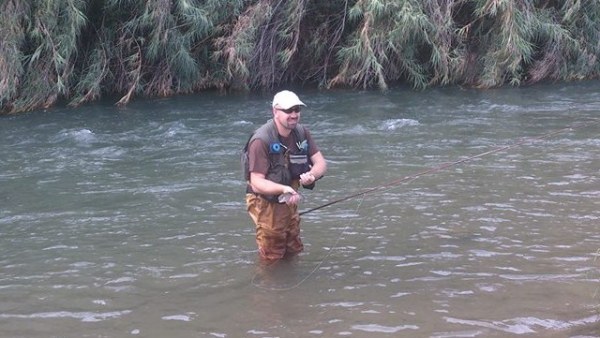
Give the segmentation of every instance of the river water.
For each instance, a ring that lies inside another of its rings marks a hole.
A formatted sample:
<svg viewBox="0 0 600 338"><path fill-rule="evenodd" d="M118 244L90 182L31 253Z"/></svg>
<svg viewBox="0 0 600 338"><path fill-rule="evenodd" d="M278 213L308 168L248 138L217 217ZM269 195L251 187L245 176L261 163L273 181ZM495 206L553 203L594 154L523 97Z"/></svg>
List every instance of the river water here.
<svg viewBox="0 0 600 338"><path fill-rule="evenodd" d="M314 191L307 191L301 209L306 210L375 187L386 187L303 215L302 228L306 250L299 258L264 270L258 264L252 223L246 213L238 153L251 131L270 118L270 96L205 94L135 102L123 109L104 102L76 109L59 108L0 118L0 336L5 337L490 337L531 336L556 337L600 337L600 97L598 81L586 83L477 91L452 88L416 92L399 88L386 93L350 91L299 91L300 97L310 106L302 112L302 122L310 128L329 163L329 171Z"/></svg>

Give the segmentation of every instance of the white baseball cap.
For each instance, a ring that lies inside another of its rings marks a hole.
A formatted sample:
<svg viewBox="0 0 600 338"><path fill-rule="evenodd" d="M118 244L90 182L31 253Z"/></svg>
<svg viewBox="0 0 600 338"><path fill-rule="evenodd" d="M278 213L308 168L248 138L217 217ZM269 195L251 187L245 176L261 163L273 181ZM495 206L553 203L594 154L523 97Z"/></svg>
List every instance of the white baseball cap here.
<svg viewBox="0 0 600 338"><path fill-rule="evenodd" d="M273 108L277 106L282 109L289 109L295 106L306 106L298 97L295 93L287 90L278 92L274 97L272 104Z"/></svg>

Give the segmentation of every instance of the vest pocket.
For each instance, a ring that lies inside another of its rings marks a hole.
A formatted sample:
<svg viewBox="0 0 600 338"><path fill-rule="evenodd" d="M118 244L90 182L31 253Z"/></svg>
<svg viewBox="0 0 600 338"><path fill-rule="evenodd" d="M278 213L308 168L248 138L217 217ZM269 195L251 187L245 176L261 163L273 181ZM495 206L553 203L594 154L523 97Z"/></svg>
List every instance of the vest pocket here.
<svg viewBox="0 0 600 338"><path fill-rule="evenodd" d="M289 168L292 178L299 178L300 175L310 170L310 167L308 159L308 155L304 154L289 154Z"/></svg>

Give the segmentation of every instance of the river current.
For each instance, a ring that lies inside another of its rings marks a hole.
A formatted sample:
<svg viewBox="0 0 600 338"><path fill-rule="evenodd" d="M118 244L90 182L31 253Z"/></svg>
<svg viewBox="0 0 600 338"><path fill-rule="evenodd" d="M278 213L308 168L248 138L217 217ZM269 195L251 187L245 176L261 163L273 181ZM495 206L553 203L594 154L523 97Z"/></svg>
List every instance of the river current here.
<svg viewBox="0 0 600 338"><path fill-rule="evenodd" d="M221 95L210 93L166 99L141 100L121 109L108 102L77 108L56 108L0 118L0 336L5 337L564 337L600 337L600 96L599 82L498 89L481 91L450 88L421 91L395 89L385 93L365 91L297 91L308 107L300 114L328 161L329 171L313 191L305 191L304 211L357 193L356 197L302 215L304 254L266 270L258 265L253 224L246 214L239 153L250 133L270 117L270 95Z"/></svg>

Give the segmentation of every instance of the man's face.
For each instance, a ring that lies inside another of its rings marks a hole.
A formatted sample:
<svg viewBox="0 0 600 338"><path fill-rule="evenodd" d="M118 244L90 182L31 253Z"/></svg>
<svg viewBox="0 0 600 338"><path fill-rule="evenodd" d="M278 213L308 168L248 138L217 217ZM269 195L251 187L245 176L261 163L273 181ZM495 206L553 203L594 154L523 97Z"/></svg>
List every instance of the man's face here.
<svg viewBox="0 0 600 338"><path fill-rule="evenodd" d="M294 106L288 109L282 109L276 106L274 109L274 117L278 123L287 129L291 130L295 128L300 118L301 106Z"/></svg>

